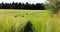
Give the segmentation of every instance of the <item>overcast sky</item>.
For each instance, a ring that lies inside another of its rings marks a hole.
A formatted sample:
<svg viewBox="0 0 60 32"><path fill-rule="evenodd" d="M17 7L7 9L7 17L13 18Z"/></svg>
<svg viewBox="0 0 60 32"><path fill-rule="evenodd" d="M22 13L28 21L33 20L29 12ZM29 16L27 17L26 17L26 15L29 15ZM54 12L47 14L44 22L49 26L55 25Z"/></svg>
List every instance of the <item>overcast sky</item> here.
<svg viewBox="0 0 60 32"><path fill-rule="evenodd" d="M6 3L4 2L9 3L16 2L20 2L27 3L25 2L34 3L43 3L47 0L0 0L0 4L2 2Z"/></svg>

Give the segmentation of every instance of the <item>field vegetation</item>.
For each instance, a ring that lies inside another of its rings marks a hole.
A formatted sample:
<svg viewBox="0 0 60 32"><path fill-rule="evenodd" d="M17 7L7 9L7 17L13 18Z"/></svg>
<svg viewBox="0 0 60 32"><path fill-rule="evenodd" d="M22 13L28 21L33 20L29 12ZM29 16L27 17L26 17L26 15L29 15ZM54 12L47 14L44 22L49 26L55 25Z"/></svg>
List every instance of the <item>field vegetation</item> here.
<svg viewBox="0 0 60 32"><path fill-rule="evenodd" d="M29 30L29 32L33 31L34 32L60 32L60 17L58 17L55 15L54 14L52 18L51 13L50 15L49 11L45 10L20 10L6 9L0 9L0 32L23 32L27 31L25 32L28 32L28 30L26 31L26 29L27 28L23 28L25 27L29 28L29 27L26 26L29 21L31 23L27 25L32 27L31 28L32 30L31 31ZM31 25L30 26L30 24L31 24Z"/></svg>

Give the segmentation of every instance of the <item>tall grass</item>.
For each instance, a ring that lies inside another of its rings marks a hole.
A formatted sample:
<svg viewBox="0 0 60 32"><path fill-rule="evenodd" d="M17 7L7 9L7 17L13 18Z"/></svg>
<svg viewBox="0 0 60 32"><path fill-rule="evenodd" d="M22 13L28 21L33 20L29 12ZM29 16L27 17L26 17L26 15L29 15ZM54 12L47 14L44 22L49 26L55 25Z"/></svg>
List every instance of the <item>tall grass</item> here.
<svg viewBox="0 0 60 32"><path fill-rule="evenodd" d="M26 12L26 11L21 11L19 10L19 11L16 11L16 10L13 11L12 9L11 11L5 11L5 10L4 11L0 11L0 32L20 32L22 27L23 28L26 24L29 19L32 24L33 27L32 29L33 29L33 32L60 32L60 17L56 17L56 16L55 17L51 17L50 14L48 13L48 11L28 11ZM16 18L14 17L15 15L19 15ZM28 15L25 14L28 13ZM22 14L24 17L22 17ZM5 11L5 12L4 11ZM1 12L2 12L2 13ZM21 13L20 13L21 12Z"/></svg>

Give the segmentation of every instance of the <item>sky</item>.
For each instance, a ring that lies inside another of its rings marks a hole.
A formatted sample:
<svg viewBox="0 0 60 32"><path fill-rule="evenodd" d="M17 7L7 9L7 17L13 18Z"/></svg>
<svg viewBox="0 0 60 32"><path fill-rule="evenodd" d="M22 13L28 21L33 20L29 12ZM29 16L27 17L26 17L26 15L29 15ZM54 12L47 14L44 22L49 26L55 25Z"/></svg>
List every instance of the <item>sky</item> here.
<svg viewBox="0 0 60 32"><path fill-rule="evenodd" d="M1 2L8 3L16 2L20 2L27 3L25 2L32 3L43 3L47 1L45 0L0 0L0 4Z"/></svg>

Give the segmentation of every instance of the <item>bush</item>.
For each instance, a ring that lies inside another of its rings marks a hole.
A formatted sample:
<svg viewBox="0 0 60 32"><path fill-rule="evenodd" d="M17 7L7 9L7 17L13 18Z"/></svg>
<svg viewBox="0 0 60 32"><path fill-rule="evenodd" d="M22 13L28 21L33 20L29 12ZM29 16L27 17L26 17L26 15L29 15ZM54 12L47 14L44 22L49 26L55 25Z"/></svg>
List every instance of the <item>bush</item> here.
<svg viewBox="0 0 60 32"><path fill-rule="evenodd" d="M32 27L32 25L30 21L28 21L24 27L20 29L22 30L19 32L33 32Z"/></svg>

